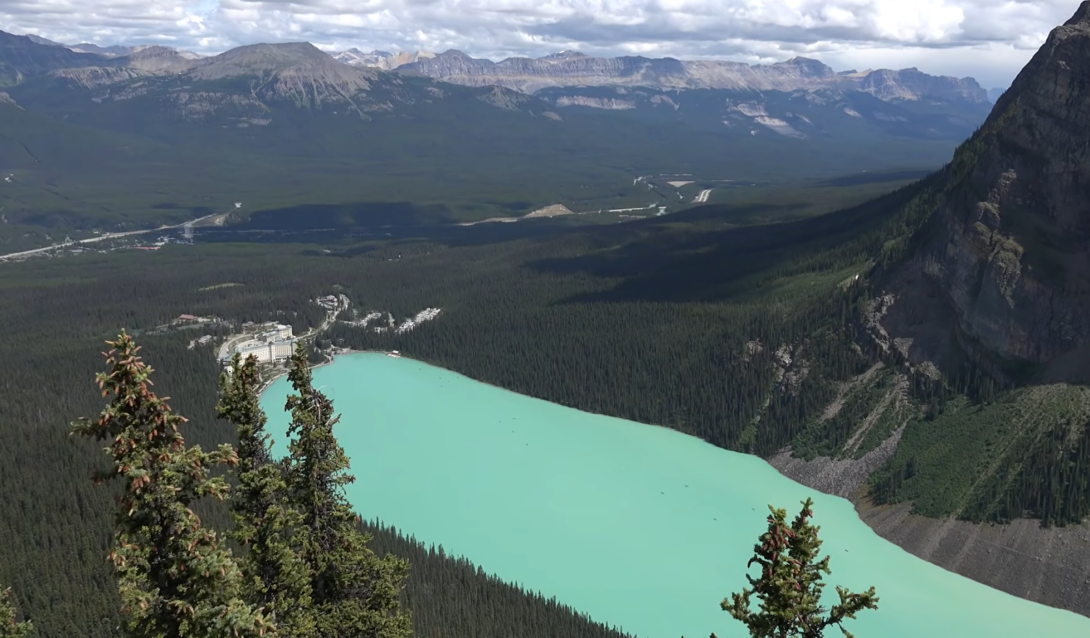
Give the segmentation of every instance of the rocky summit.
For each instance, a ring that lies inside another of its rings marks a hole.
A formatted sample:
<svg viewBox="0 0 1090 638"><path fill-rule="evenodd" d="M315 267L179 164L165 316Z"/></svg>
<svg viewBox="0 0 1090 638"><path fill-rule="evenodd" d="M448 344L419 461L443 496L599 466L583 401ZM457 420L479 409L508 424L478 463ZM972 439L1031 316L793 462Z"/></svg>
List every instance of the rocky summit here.
<svg viewBox="0 0 1090 638"><path fill-rule="evenodd" d="M1048 377L1064 381L1087 372L1075 363L1090 357L1090 148L1086 143L1090 118L1090 3L1084 3L1072 19L1052 32L1047 41L999 100L981 130L960 148L946 173L946 192L917 254L899 274L892 292L935 306L932 317L953 316L950 334L915 310L916 322L899 311L915 304L894 301L885 320L891 336L915 364L941 359L941 343L958 343L1005 384L1015 383L1014 361L1042 368Z"/></svg>
<svg viewBox="0 0 1090 638"><path fill-rule="evenodd" d="M933 563L1016 595L1090 615L1090 527L1086 523L1086 474L1077 451L1090 449L1090 407L1085 390L1090 380L1090 94L1090 2L1083 2L1071 20L1056 29L995 105L984 125L958 149L949 165L919 184L902 220L906 234L883 244L888 257L872 271L875 296L865 305L858 345L879 354L880 364L852 382L865 385L867 376L885 364L916 384L957 378L957 387L976 396L970 407L943 408L944 399L933 399L927 417L893 433L881 447L863 457L823 456L805 460L783 452L771 460L782 472L815 488L854 499L862 518L880 534ZM940 499L912 482L920 464L951 473ZM863 425L884 414L878 405Z"/></svg>

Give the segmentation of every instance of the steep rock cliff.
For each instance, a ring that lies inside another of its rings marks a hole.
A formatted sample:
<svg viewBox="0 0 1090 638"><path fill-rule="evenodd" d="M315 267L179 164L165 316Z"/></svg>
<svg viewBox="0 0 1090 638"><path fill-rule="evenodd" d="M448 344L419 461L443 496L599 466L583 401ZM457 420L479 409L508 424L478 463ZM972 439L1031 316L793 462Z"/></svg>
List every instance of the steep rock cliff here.
<svg viewBox="0 0 1090 638"><path fill-rule="evenodd" d="M958 149L949 165L922 185L914 202L926 223L887 245L890 257L878 271L880 287L864 313L860 344L877 351L886 363L953 385L972 366L1003 386L1019 386L994 401L975 401L958 417L947 418L924 403L913 408L927 416L908 414L883 447L859 459L848 455L804 461L782 452L769 461L783 473L817 489L853 499L861 516L876 532L922 558L1015 595L1090 615L1090 520L1069 519L1064 527L1044 527L1041 504L1019 496L1028 489L1064 495L1048 505L1083 502L1086 484L1055 477L1086 459L1073 452L1089 432L1085 394L1090 375L1090 0L1065 24L1057 28L997 103L983 127ZM930 455L970 479L960 486L951 480L941 487L957 499L940 514L918 515L913 497L880 497L874 481L878 452L889 453L891 468L902 454ZM964 450L971 413L988 414L977 430L985 452ZM987 404L1002 404L1019 407L1018 411L984 413ZM1034 472L1027 469L1032 458L1049 459ZM931 436L906 443L922 427ZM1002 512L996 524L987 522L989 513ZM1001 509L1012 499L1019 505L1013 511ZM935 419L929 431L923 423Z"/></svg>
<svg viewBox="0 0 1090 638"><path fill-rule="evenodd" d="M1090 3L1084 3L1072 19L1056 30L999 100L982 129L959 150L948 170L948 185L942 203L922 236L922 246L889 283L894 298L882 323L893 339L909 336L903 321L910 309L896 299L915 296L920 287L933 286L939 293L927 295L933 304L946 303L953 311L958 343L1004 383L1016 382L1020 371L1040 372L1055 380L1086 380L1090 339L1090 127ZM939 358L944 353L919 351L916 358Z"/></svg>

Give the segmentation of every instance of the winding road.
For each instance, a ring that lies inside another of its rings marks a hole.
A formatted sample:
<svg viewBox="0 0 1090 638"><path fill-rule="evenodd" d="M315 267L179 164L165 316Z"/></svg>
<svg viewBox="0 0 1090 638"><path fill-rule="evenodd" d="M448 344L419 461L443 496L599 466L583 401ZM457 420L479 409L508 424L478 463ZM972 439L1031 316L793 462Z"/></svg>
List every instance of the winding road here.
<svg viewBox="0 0 1090 638"><path fill-rule="evenodd" d="M70 241L60 244L19 252L0 255L0 262L7 261L18 258L81 244L86 244L111 239L175 229L193 226L198 223L222 215L221 213L215 213L184 223L173 225L166 225L155 228L115 233L108 233L94 237Z"/></svg>

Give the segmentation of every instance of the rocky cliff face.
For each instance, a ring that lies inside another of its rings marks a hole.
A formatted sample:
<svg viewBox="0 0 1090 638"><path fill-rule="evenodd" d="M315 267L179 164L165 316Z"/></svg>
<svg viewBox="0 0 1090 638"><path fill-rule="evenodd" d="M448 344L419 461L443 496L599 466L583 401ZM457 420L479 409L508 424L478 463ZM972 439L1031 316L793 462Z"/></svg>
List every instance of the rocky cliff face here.
<svg viewBox="0 0 1090 638"><path fill-rule="evenodd" d="M930 225L928 239L891 285L894 298L915 295L914 287L933 286L938 292L931 303L946 303L954 313L957 340L966 351L1006 382L1015 381L1011 366L1026 363L1058 380L1082 379L1090 365L1078 363L1090 349L1090 145L1087 141L1090 122L1090 3L1084 3L1072 19L1052 32L1046 43L998 101L983 128L959 150L949 170L947 193ZM914 338L898 323L907 309L894 300L886 326L892 338ZM941 357L939 352L918 352L916 358Z"/></svg>
<svg viewBox="0 0 1090 638"><path fill-rule="evenodd" d="M958 100L978 103L988 100L987 94L973 78L957 78L945 76L931 76L914 68L899 70L878 70L863 75L857 88L886 101L895 101L902 100L911 101L923 99Z"/></svg>
<svg viewBox="0 0 1090 638"><path fill-rule="evenodd" d="M1065 24L1057 28L997 103L983 127L958 150L949 166L920 187L931 218L915 235L907 257L884 276L882 293L868 305L861 345L876 347L899 372L906 368L937 378L944 372L954 379L967 358L1002 384L1029 386L1004 395L1009 398L1024 390L1025 411L1010 422L1017 434L1004 449L990 449L984 465L965 460L964 475L974 477L972 488L962 488L962 501L1010 498L1010 494L973 493L996 475L1012 482L1049 480L1039 475L1021 473L1027 449L1036 447L1059 464L1068 463L1086 421L1085 402L1056 390L1090 385L1090 0ZM913 502L877 506L865 482L882 462L878 452L895 454L920 421L912 417L881 447L861 458L819 458L807 462L782 453L769 460L781 472L814 488L851 498L863 518L876 532L922 558L1015 595L1090 615L1090 520L1058 528L1044 528L1039 520L1017 519L1005 524L974 524L953 514L941 519L912 514ZM1086 488L1072 481L1052 484L1069 499ZM921 454L929 454L950 443L940 438ZM946 420L947 427L961 427L957 420ZM958 451L943 458L960 460Z"/></svg>
<svg viewBox="0 0 1090 638"><path fill-rule="evenodd" d="M838 74L820 61L801 57L770 65L751 65L729 61L658 59L639 57L595 58L575 52L564 52L540 58L511 58L498 62L473 58L461 52L453 50L397 66L399 72L423 75L449 82L472 86L496 85L530 94L551 87L639 86L664 90L687 89L769 90L784 91L832 89L867 92L887 101L922 100L988 102L987 93L971 78L954 78L930 76L915 69Z"/></svg>

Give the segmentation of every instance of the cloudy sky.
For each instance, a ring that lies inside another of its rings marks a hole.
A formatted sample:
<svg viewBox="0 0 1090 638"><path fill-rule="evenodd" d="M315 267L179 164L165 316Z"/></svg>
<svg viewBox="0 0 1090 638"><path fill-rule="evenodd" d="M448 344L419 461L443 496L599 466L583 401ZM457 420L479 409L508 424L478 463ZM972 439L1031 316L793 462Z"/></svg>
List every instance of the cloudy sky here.
<svg viewBox="0 0 1090 638"><path fill-rule="evenodd" d="M539 56L568 48L594 55L640 54L653 57L717 58L751 62L775 62L799 55L820 59L838 70L917 67L929 73L976 77L985 87L1006 86L1054 26L1068 19L1080 3L1076 0L0 0L0 31L37 34L64 43L129 44L164 44L212 54L245 43L307 40L324 49L443 50L453 47L477 57Z"/></svg>

